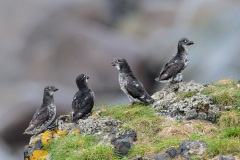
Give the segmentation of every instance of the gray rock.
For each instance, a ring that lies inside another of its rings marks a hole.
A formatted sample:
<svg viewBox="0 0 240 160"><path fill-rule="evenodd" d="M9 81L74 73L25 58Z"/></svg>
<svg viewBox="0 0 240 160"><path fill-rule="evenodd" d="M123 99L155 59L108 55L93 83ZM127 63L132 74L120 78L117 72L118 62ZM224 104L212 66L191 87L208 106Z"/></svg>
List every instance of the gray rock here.
<svg viewBox="0 0 240 160"><path fill-rule="evenodd" d="M94 110L93 115L98 115L99 117L102 113L102 110L99 109L95 111Z"/></svg>
<svg viewBox="0 0 240 160"><path fill-rule="evenodd" d="M112 119L108 117L91 117L90 115L90 117L84 120L80 119L78 122L78 124L77 128L79 129L79 133L82 134L94 134L98 135L104 133L106 133L115 134L119 132L119 130L123 123L121 121L114 119Z"/></svg>
<svg viewBox="0 0 240 160"><path fill-rule="evenodd" d="M25 146L24 153L24 159L29 159L31 154L36 150L41 150L43 147L41 139L37 140L36 142L32 143L30 143L30 145Z"/></svg>
<svg viewBox="0 0 240 160"><path fill-rule="evenodd" d="M215 105L212 105L212 101L211 97L202 94L202 92L206 87L207 86L197 83L193 82L185 83L187 82L183 82L181 83L170 85L168 85L160 91L156 93L152 96L156 101L152 106L154 110L158 111L160 116L164 116L173 118L177 120L185 120L198 119L212 121L210 122L215 122L220 112L219 108ZM179 98L178 94L183 92L187 92L185 93L191 92L193 95L190 97L187 96L182 98Z"/></svg>
<svg viewBox="0 0 240 160"><path fill-rule="evenodd" d="M133 130L128 130L121 132L117 133L115 137L111 140L111 144L114 144L115 143L117 139L122 139L127 138L131 141L133 142L137 141L137 135L135 131Z"/></svg>
<svg viewBox="0 0 240 160"><path fill-rule="evenodd" d="M207 118L207 114L203 112L199 112L197 118L198 119L202 120L206 120Z"/></svg>
<svg viewBox="0 0 240 160"><path fill-rule="evenodd" d="M193 110L186 111L186 120L196 119L198 115L196 111L197 110L191 109Z"/></svg>
<svg viewBox="0 0 240 160"><path fill-rule="evenodd" d="M232 156L221 156L220 155L219 160L240 160L236 157Z"/></svg>
<svg viewBox="0 0 240 160"><path fill-rule="evenodd" d="M134 146L132 141L129 140L129 138L124 138L122 139L117 139L114 144L114 147L115 149L119 154L124 156L128 154L129 150Z"/></svg>
<svg viewBox="0 0 240 160"><path fill-rule="evenodd" d="M115 149L116 149L116 151L122 155L127 155L130 149L134 146L133 141L134 143L137 139L137 135L135 131L133 130L127 130L123 132L119 132L111 141L111 144L113 144Z"/></svg>
<svg viewBox="0 0 240 160"><path fill-rule="evenodd" d="M219 115L220 111L220 109L218 108L221 108L214 105L210 105L210 107L208 111L207 118L207 120L212 122L216 122L217 119Z"/></svg>
<svg viewBox="0 0 240 160"><path fill-rule="evenodd" d="M205 152L207 148L207 144L203 141L199 140L191 140L187 141L184 141L180 144L177 153L178 151L178 155L180 155L182 157L189 158L189 155L201 155Z"/></svg>
<svg viewBox="0 0 240 160"><path fill-rule="evenodd" d="M28 144L26 147L25 145L24 152L24 160L29 160L30 156L29 149L28 151L29 147Z"/></svg>
<svg viewBox="0 0 240 160"><path fill-rule="evenodd" d="M157 154L154 158L154 160L171 160L171 158L168 154L164 153L165 154Z"/></svg>
<svg viewBox="0 0 240 160"><path fill-rule="evenodd" d="M171 147L169 148L164 152L166 153L172 158L176 157L177 155L177 151L175 147Z"/></svg>
<svg viewBox="0 0 240 160"><path fill-rule="evenodd" d="M142 156L137 156L132 158L130 159L132 160L144 160Z"/></svg>
<svg viewBox="0 0 240 160"><path fill-rule="evenodd" d="M133 160L152 160L154 158L152 157L147 157L137 156L130 159Z"/></svg>

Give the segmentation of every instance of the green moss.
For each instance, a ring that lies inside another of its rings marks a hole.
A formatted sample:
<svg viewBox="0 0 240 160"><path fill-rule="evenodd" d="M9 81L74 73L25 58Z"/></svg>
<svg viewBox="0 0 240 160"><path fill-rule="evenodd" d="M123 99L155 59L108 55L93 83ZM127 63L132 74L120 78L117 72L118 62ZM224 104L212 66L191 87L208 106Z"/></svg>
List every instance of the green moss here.
<svg viewBox="0 0 240 160"><path fill-rule="evenodd" d="M66 159L73 160L77 159L90 160L101 160L118 159L118 157L114 152L114 151L112 147L107 145L97 145L98 141L95 137L91 136L71 135L72 136L67 136L58 138L52 141L46 145L44 149L49 150L50 153L51 151L51 159L54 160L59 160Z"/></svg>
<svg viewBox="0 0 240 160"><path fill-rule="evenodd" d="M240 111L238 110L232 110L230 111L226 111L222 112L220 118L218 119L218 123L220 126L222 128L234 126L239 126L240 124Z"/></svg>
<svg viewBox="0 0 240 160"><path fill-rule="evenodd" d="M224 106L234 105L235 106L240 106L240 90L239 88L240 82L236 81L232 79L225 79L214 83L210 86L206 88L203 92L203 94L211 96L214 104L218 104Z"/></svg>
<svg viewBox="0 0 240 160"><path fill-rule="evenodd" d="M222 130L221 131L221 138L239 138L240 140L240 126L235 126L237 127L228 127Z"/></svg>
<svg viewBox="0 0 240 160"><path fill-rule="evenodd" d="M111 107L105 107L107 106L101 107L106 111L101 115L104 116L110 116L110 117L118 119L125 123L123 127L127 128L131 128L137 131L139 131L139 137L140 139L142 134L144 136L146 135L153 136L161 129L161 125L158 125L164 120L160 117L157 117L154 110L148 106L138 105L131 106L117 105L119 106Z"/></svg>
<svg viewBox="0 0 240 160"><path fill-rule="evenodd" d="M149 154L158 153L164 152L167 148L174 146L178 146L181 142L181 139L176 137L168 138L165 139L157 138L156 137L151 140L151 143L139 144L135 146L135 147L131 149L129 153L129 157L133 157L138 155L145 156Z"/></svg>
<svg viewBox="0 0 240 160"><path fill-rule="evenodd" d="M209 157L213 157L220 154L221 155L226 155L230 154L235 155L239 153L240 151L240 143L239 138L221 138L213 137L205 140L208 146L207 151L207 153Z"/></svg>
<svg viewBox="0 0 240 160"><path fill-rule="evenodd" d="M179 100L192 97L198 93L198 90L193 90L195 91L183 92L179 92L177 93L177 97Z"/></svg>

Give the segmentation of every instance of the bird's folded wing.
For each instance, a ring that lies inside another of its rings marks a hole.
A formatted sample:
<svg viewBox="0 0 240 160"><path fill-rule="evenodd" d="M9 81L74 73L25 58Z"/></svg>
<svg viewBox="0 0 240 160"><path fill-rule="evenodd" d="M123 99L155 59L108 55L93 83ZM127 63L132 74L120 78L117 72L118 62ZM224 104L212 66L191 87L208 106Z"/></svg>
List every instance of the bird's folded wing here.
<svg viewBox="0 0 240 160"><path fill-rule="evenodd" d="M81 95L81 97L78 97L77 95L76 99L73 100L72 104L74 112L78 112L79 111L83 113L87 111L88 109L89 111L89 106L93 106L94 100L93 102L93 97L90 95L89 95L85 97Z"/></svg>
<svg viewBox="0 0 240 160"><path fill-rule="evenodd" d="M42 123L47 120L49 115L49 111L48 107L44 107L40 108L34 115L33 118L30 123L31 124L37 125Z"/></svg>
<svg viewBox="0 0 240 160"><path fill-rule="evenodd" d="M124 84L126 89L130 95L134 98L138 98L144 95L145 91L145 90L142 84L139 82L135 80L131 81L133 80L128 80L128 82L127 80L125 84Z"/></svg>
<svg viewBox="0 0 240 160"><path fill-rule="evenodd" d="M178 61L171 63L167 63L164 67L160 74L160 80L166 80L176 75L176 74L181 72L184 68L184 63L180 61Z"/></svg>

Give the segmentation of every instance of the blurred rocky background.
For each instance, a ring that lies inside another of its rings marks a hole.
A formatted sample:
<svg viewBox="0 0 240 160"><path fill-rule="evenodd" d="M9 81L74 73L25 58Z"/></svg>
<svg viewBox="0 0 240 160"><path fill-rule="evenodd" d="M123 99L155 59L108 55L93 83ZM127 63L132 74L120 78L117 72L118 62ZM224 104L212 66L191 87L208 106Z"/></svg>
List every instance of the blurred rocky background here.
<svg viewBox="0 0 240 160"><path fill-rule="evenodd" d="M183 74L184 81L192 80L202 83L209 83L222 78L231 78L240 79L240 69L240 32L240 1L236 0L229 1L221 0L171 0L51 0L10 0L0 0L0 57L0 86L1 90L0 103L0 155L1 159L22 159L24 147L28 142L30 136L22 134L36 109L42 102L43 89L46 85L53 84L60 89L55 95L58 115L70 111L73 96L77 90L75 79L78 74L85 73L90 77L89 82L96 95L96 104L105 104L128 103L127 97L121 92L118 82L118 73L116 68L111 67L110 63L114 57L122 57L126 58L135 74L145 86L148 92L152 94L164 86L154 81L163 65L176 53L178 40L183 37L188 37L196 43L189 50L190 62Z"/></svg>

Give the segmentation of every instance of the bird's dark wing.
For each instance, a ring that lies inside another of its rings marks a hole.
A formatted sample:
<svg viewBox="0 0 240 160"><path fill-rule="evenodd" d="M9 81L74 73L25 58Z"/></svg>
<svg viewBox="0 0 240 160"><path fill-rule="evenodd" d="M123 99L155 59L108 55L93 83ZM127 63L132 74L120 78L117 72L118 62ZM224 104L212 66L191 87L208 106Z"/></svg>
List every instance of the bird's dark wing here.
<svg viewBox="0 0 240 160"><path fill-rule="evenodd" d="M166 80L172 77L181 72L184 68L184 63L182 61L178 60L175 60L177 61L171 62L171 61L166 64L160 73L159 79L162 80Z"/></svg>
<svg viewBox="0 0 240 160"><path fill-rule="evenodd" d="M47 120L49 115L49 111L48 107L42 107L34 114L33 119L31 122L36 125L37 125Z"/></svg>
<svg viewBox="0 0 240 160"><path fill-rule="evenodd" d="M28 128L26 129L29 130L30 130L36 126L39 126L37 125L41 124L48 119L49 112L48 107L42 107L38 109L35 113L30 123Z"/></svg>
<svg viewBox="0 0 240 160"><path fill-rule="evenodd" d="M150 97L146 91L143 85L138 80L132 79L128 79L127 81L126 79L125 85L124 83L126 89L130 95L134 98L141 99L141 97L145 96L145 98L149 98Z"/></svg>
<svg viewBox="0 0 240 160"><path fill-rule="evenodd" d="M74 113L73 114L73 118L76 114L81 113L82 113L82 116L85 116L83 115L89 112L91 112L92 109L94 104L94 99L92 94L90 93L92 92L84 93L80 92L76 94L74 99L72 103L72 108Z"/></svg>

